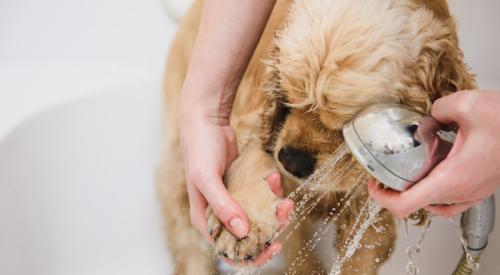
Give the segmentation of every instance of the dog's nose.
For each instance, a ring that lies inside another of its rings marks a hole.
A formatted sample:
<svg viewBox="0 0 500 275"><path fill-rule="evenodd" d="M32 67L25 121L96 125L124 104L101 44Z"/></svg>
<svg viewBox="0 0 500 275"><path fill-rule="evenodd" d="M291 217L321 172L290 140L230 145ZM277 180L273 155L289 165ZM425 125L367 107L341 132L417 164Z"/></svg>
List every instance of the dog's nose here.
<svg viewBox="0 0 500 275"><path fill-rule="evenodd" d="M298 178L304 178L310 175L314 170L315 163L316 161L312 154L305 151L293 148L282 148L278 153L278 160L281 162L285 169Z"/></svg>

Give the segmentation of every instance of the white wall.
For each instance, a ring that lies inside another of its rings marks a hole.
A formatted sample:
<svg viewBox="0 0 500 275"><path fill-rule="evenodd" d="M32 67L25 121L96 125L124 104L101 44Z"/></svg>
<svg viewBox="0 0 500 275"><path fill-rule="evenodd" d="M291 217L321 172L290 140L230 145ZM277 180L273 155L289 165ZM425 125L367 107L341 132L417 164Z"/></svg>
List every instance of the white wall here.
<svg viewBox="0 0 500 275"><path fill-rule="evenodd" d="M465 58L477 75L478 82L481 88L486 89L493 89L500 90L500 52L499 48L500 44L500 1L496 0L449 0L452 12L455 16L458 24L460 44L464 52Z"/></svg>
<svg viewBox="0 0 500 275"><path fill-rule="evenodd" d="M150 79L160 82L169 43L175 31L175 26L166 16L162 0L87 0L83 1L71 0L0 0L0 138L21 121L40 111L63 102L94 93L100 93L107 89Z"/></svg>

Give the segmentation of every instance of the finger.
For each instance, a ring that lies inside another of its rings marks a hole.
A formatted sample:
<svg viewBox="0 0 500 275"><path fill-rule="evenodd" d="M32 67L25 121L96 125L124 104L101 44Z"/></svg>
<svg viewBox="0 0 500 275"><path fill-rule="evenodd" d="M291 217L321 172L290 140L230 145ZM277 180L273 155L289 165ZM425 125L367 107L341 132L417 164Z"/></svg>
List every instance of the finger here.
<svg viewBox="0 0 500 275"><path fill-rule="evenodd" d="M402 193L398 203L403 204L406 209L406 213L412 213L417 210L423 208L436 202L447 201L451 201L456 202L453 197L458 189L451 187L462 185L462 183L466 178L459 171L463 171L463 169L459 167L460 164L455 157L455 161L450 161L446 160L440 163L432 170L430 174L411 187L410 189Z"/></svg>
<svg viewBox="0 0 500 275"><path fill-rule="evenodd" d="M280 230L284 229L287 226L289 217L293 211L294 204L293 200L289 199L285 199L279 203L276 209L276 214L278 218L280 225ZM284 197L284 192L281 183L281 175L277 172L273 172L268 178L268 182L271 189L273 193L280 197Z"/></svg>
<svg viewBox="0 0 500 275"><path fill-rule="evenodd" d="M448 217L452 217L467 210L476 204L478 202L473 202L469 203L462 203L451 205L447 205L429 206L425 207L426 210L434 214L441 216Z"/></svg>
<svg viewBox="0 0 500 275"><path fill-rule="evenodd" d="M438 99L433 103L431 112L433 117L442 123L448 124L451 123L458 123L461 127L467 120L468 115L473 111L474 105L473 101L476 93L469 91L461 91Z"/></svg>
<svg viewBox="0 0 500 275"><path fill-rule="evenodd" d="M188 184L189 204L191 222L193 225L209 242L213 244L214 242L213 238L208 234L207 229L207 221L205 211L207 203L201 194L194 186Z"/></svg>
<svg viewBox="0 0 500 275"><path fill-rule="evenodd" d="M455 173L460 170L455 169L456 164L444 161L442 163L438 164L430 174L406 191L402 192L395 191L378 187L372 183L369 186L369 192L371 197L381 205L389 210L398 217L406 217L412 213L437 201L449 201L449 196L452 194L449 189L449 185L444 184L450 182L456 184L460 183L463 179L458 178L459 173Z"/></svg>
<svg viewBox="0 0 500 275"><path fill-rule="evenodd" d="M411 212L407 213L406 209L402 207L401 201L401 193L390 189L385 189L374 181L369 179L368 184L368 191L370 198L371 198L382 207L387 209L393 213L396 217L401 218L407 217Z"/></svg>
<svg viewBox="0 0 500 275"><path fill-rule="evenodd" d="M236 236L243 239L248 233L249 227L248 220L244 212L239 205L230 195L224 185L220 176L214 174L214 175L193 181L208 202L218 219Z"/></svg>
<svg viewBox="0 0 500 275"><path fill-rule="evenodd" d="M282 187L281 180L281 175L277 172L273 172L268 178L268 183L273 193L274 193L279 197L281 198L284 197L284 191Z"/></svg>
<svg viewBox="0 0 500 275"><path fill-rule="evenodd" d="M292 213L293 212L294 204L293 200L289 199L284 199L283 201L279 203L276 210L276 214L278 218L280 225L279 231L280 230L285 229L288 224L288 219Z"/></svg>

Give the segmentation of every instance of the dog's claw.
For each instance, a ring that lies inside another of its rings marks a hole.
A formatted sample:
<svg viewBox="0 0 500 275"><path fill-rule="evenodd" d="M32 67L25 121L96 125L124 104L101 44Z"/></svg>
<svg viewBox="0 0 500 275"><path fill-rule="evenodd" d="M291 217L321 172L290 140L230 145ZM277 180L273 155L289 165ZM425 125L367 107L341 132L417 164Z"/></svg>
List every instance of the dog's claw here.
<svg viewBox="0 0 500 275"><path fill-rule="evenodd" d="M208 234L216 241L222 231L223 227L221 223L217 218L210 208L207 208L206 217L207 215L207 226Z"/></svg>

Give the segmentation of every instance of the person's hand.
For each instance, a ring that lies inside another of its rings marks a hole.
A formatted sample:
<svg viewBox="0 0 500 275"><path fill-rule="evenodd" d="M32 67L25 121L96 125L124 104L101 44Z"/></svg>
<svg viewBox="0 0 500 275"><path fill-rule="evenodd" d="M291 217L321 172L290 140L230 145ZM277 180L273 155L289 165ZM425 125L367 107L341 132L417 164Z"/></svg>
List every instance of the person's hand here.
<svg viewBox="0 0 500 275"><path fill-rule="evenodd" d="M369 181L368 188L370 196L378 203L392 212L399 217L406 217L418 209L423 208L435 214L450 217L467 210L475 204L485 199L495 192L500 184L500 170L498 166L500 162L500 140L497 136L500 132L500 92L470 91L462 91L439 99L432 105L432 116L443 124L456 123L459 127L456 140L448 156L431 171L428 176L404 192L398 192L382 188L373 181Z"/></svg>
<svg viewBox="0 0 500 275"><path fill-rule="evenodd" d="M249 223L246 215L236 201L232 199L225 187L222 180L225 169L237 156L237 147L234 132L226 121L202 115L198 116L194 113L183 115L180 128L184 160L186 171L187 185L189 197L191 222L209 242L213 243L213 238L207 233L207 222L205 211L208 203L220 221L236 236L240 238L245 237L249 230ZM260 265L266 262L281 249L281 243L275 242L255 260L245 264ZM281 224L284 226L294 204L288 199L284 199L278 206L276 212ZM277 172L269 176L268 180L271 190L279 196L283 197L283 191L281 185L281 178Z"/></svg>
<svg viewBox="0 0 500 275"><path fill-rule="evenodd" d="M242 238L248 233L249 227L247 217L236 201L231 198L224 185L222 179L227 166L237 157L238 152L234 132L228 123L221 122L201 114L192 113L182 115L180 127L181 140L189 198L191 222L207 239L212 240L207 231L205 211L208 202L219 219L235 236Z"/></svg>

